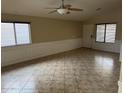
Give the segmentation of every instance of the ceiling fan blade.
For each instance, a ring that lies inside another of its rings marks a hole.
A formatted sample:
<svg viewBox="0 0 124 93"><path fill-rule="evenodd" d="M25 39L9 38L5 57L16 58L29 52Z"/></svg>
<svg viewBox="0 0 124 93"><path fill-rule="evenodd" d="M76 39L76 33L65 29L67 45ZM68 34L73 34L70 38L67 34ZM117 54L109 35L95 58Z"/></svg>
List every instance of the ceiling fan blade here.
<svg viewBox="0 0 124 93"><path fill-rule="evenodd" d="M63 6L65 7L63 8L69 8L73 5L68 4Z"/></svg>
<svg viewBox="0 0 124 93"><path fill-rule="evenodd" d="M69 8L69 10L74 11L83 11L83 9L75 8Z"/></svg>
<svg viewBox="0 0 124 93"><path fill-rule="evenodd" d="M44 8L47 9L60 9L58 8Z"/></svg>
<svg viewBox="0 0 124 93"><path fill-rule="evenodd" d="M58 11L56 10L54 10L48 13L49 14L56 12Z"/></svg>

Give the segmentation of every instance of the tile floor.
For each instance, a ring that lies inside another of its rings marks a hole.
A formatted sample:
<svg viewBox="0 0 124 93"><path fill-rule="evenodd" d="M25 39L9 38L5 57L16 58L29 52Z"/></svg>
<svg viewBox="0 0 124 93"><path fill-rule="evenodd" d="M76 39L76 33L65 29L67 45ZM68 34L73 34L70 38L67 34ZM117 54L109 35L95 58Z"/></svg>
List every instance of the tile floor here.
<svg viewBox="0 0 124 93"><path fill-rule="evenodd" d="M9 70L2 71L2 93L117 93L118 88L117 84L119 77L120 62L118 61L119 59L119 54L110 53L82 48L81 48L79 49L78 49L62 53L54 55L39 59L40 60L33 60L31 61L35 64L30 64L18 67L15 68L14 66L9 68Z"/></svg>

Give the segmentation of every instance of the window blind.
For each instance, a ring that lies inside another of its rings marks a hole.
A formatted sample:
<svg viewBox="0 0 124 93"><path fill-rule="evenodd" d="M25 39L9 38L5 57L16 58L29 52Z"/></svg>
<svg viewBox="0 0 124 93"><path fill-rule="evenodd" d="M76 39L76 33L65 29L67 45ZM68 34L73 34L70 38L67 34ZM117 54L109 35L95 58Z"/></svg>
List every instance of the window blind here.
<svg viewBox="0 0 124 93"><path fill-rule="evenodd" d="M106 27L106 35L105 42L114 43L115 41L116 29L116 24L107 24Z"/></svg>
<svg viewBox="0 0 124 93"><path fill-rule="evenodd" d="M105 29L105 25L104 24L102 25L97 25L97 32L96 37L97 35L96 40L96 41L100 42L104 42L104 37Z"/></svg>

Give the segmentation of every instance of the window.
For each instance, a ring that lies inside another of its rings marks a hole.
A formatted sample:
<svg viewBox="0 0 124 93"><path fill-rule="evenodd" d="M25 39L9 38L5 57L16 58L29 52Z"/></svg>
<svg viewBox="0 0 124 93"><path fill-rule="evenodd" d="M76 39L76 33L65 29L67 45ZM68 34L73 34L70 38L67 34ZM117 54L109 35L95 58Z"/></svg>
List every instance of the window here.
<svg viewBox="0 0 124 93"><path fill-rule="evenodd" d="M96 36L96 41L103 42L104 42L104 37L105 29L105 25L97 25L97 36L96 34L97 38Z"/></svg>
<svg viewBox="0 0 124 93"><path fill-rule="evenodd" d="M98 42L109 43L114 43L115 42L116 30L116 24L97 24L96 38L97 43Z"/></svg>
<svg viewBox="0 0 124 93"><path fill-rule="evenodd" d="M30 36L30 24L28 23L8 23L2 22L1 25L1 45L2 47L7 46L12 46L16 45L29 44L31 43Z"/></svg>
<svg viewBox="0 0 124 93"><path fill-rule="evenodd" d="M113 43L115 42L116 30L116 24L107 24L106 27L106 35L105 42L106 42L110 43L108 42Z"/></svg>

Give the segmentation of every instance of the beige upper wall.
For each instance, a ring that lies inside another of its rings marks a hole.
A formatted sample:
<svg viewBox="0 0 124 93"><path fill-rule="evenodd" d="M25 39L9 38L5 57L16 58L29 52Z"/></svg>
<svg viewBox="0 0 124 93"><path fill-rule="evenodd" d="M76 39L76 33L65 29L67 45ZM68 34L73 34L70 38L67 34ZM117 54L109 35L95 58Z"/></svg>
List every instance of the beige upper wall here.
<svg viewBox="0 0 124 93"><path fill-rule="evenodd" d="M53 41L62 40L69 39L78 38L82 37L82 27L81 22L76 21L72 21L60 20L52 19L37 17L26 16L16 15L6 14L2 14L2 21L12 21L31 22L31 32L32 42L35 43L46 42Z"/></svg>
<svg viewBox="0 0 124 93"><path fill-rule="evenodd" d="M95 24L102 23L116 23L117 25L116 39L117 40L121 40L122 36L122 12L120 11L114 11L114 12L106 14L93 17L87 20L83 21L83 24L94 24L94 30L93 28L94 32L94 35L96 31L96 29L95 31L96 27Z"/></svg>

